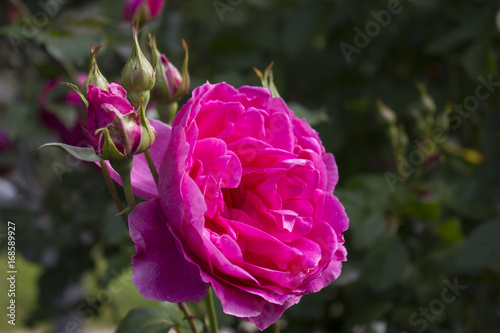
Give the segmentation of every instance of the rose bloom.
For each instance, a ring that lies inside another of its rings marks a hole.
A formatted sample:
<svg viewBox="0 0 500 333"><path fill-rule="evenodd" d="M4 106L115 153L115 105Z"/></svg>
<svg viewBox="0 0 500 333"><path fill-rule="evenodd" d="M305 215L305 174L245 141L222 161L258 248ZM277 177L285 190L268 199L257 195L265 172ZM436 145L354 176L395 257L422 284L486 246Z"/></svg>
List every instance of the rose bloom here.
<svg viewBox="0 0 500 333"><path fill-rule="evenodd" d="M278 320L286 309L299 301L302 295L319 291L338 277L346 254L342 232L348 228L348 220L343 206L333 194L338 178L337 168L333 155L326 153L317 133L303 120L299 120L280 98L272 98L267 89L246 86L236 89L226 83L206 84L194 90L192 97L182 108L175 118L172 128L155 121L151 124L158 130L157 140L151 149L154 161L159 168L159 186L156 190L143 158L137 158L132 175L136 194L149 201L138 205L130 216L130 234L136 246L136 254L132 257L133 281L143 296L153 300L174 302L202 300L211 285L222 304L224 312L253 322L261 331Z"/></svg>

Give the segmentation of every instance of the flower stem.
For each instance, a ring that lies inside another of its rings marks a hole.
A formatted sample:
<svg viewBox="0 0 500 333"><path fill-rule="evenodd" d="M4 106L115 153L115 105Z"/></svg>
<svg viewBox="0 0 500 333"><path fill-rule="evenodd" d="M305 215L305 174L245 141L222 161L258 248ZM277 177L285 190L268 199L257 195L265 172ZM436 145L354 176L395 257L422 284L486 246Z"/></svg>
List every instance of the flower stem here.
<svg viewBox="0 0 500 333"><path fill-rule="evenodd" d="M279 320L277 321L273 324L273 329L274 333L279 333L280 331L280 329Z"/></svg>
<svg viewBox="0 0 500 333"><path fill-rule="evenodd" d="M134 210L136 205L135 198L132 190L130 174L123 177L121 177L123 186L128 205L129 205L130 211Z"/></svg>
<svg viewBox="0 0 500 333"><path fill-rule="evenodd" d="M213 298L213 294L212 289L209 289L208 293L205 299L206 304L208 311L210 327L210 333L217 333L218 331L218 325L216 315Z"/></svg>
<svg viewBox="0 0 500 333"><path fill-rule="evenodd" d="M200 331L198 329L194 320L194 316L191 313L189 309L185 303L181 302L177 304L181 310L184 314L191 328L193 333L200 333Z"/></svg>
<svg viewBox="0 0 500 333"><path fill-rule="evenodd" d="M152 158L151 153L149 149L147 149L144 153L146 159L151 173L154 179L156 186L157 188L158 186L158 174L156 168L156 167Z"/></svg>
<svg viewBox="0 0 500 333"><path fill-rule="evenodd" d="M131 172L133 165L133 156L126 159L117 161L110 161L111 165L118 174L119 174L122 181L122 185L126 198L128 204L131 212L133 211L136 205L135 198L132 190L131 179Z"/></svg>
<svg viewBox="0 0 500 333"><path fill-rule="evenodd" d="M157 104L157 110L160 120L166 124L167 124L171 125L175 116L177 112L178 106L177 102L172 102L174 103L162 104Z"/></svg>
<svg viewBox="0 0 500 333"><path fill-rule="evenodd" d="M124 208L117 192L112 179L109 172L109 169L105 161L101 161L100 163L103 174L108 188L117 208L119 212L123 212ZM121 214L122 219L127 229L128 229L128 219L126 214Z"/></svg>

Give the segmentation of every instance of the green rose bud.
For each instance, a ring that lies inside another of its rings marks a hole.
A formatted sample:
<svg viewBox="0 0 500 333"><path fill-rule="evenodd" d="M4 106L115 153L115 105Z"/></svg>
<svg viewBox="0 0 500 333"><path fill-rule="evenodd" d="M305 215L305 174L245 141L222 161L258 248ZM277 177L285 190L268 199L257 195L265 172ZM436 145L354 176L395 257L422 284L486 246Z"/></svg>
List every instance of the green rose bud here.
<svg viewBox="0 0 500 333"><path fill-rule="evenodd" d="M93 48L93 44L91 44L91 67L87 78L84 83L83 88L83 94L85 95L87 94L89 85L92 84L96 87L103 89L108 90L108 82L104 76L103 76L98 67L96 58L97 54L103 45L99 45L96 49Z"/></svg>
<svg viewBox="0 0 500 333"><path fill-rule="evenodd" d="M144 98L144 106L149 102L149 91L155 86L155 72L152 66L146 58L139 45L138 38L139 29L137 25L133 25L132 31L133 33L134 44L131 55L129 59L122 70L121 75L122 86L126 89L129 94L129 97L133 105L138 108L141 103L141 99Z"/></svg>

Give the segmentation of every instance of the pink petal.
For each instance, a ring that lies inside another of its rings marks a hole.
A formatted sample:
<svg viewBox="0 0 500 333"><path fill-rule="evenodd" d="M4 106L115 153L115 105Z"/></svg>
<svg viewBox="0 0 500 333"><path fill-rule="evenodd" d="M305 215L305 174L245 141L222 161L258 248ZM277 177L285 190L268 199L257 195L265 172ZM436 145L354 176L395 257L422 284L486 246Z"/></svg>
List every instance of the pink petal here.
<svg viewBox="0 0 500 333"><path fill-rule="evenodd" d="M157 198L148 202L139 204L129 216L130 235L136 246L136 253L132 258L133 273L132 280L141 294L146 298L159 301L178 302L198 302L204 298L208 290L208 285L201 280L198 267L192 264L185 259L182 248L172 235L168 226L168 221L164 215Z"/></svg>
<svg viewBox="0 0 500 333"><path fill-rule="evenodd" d="M138 9L141 5L143 1L144 0L126 0L123 11L123 19L129 21L133 19Z"/></svg>

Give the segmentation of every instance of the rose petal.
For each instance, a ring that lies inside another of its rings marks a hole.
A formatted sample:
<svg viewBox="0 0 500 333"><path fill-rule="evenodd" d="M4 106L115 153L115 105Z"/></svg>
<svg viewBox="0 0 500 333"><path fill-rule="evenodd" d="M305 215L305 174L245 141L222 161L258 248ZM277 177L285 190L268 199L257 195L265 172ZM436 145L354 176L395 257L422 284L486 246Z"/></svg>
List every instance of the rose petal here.
<svg viewBox="0 0 500 333"><path fill-rule="evenodd" d="M208 290L208 285L201 280L197 267L186 260L182 251L172 235L168 227L168 221L164 215L157 198L148 202L139 204L129 216L130 235L136 246L136 253L132 258L133 273L132 280L140 292L144 297L152 300L174 302L198 302L204 298Z"/></svg>

